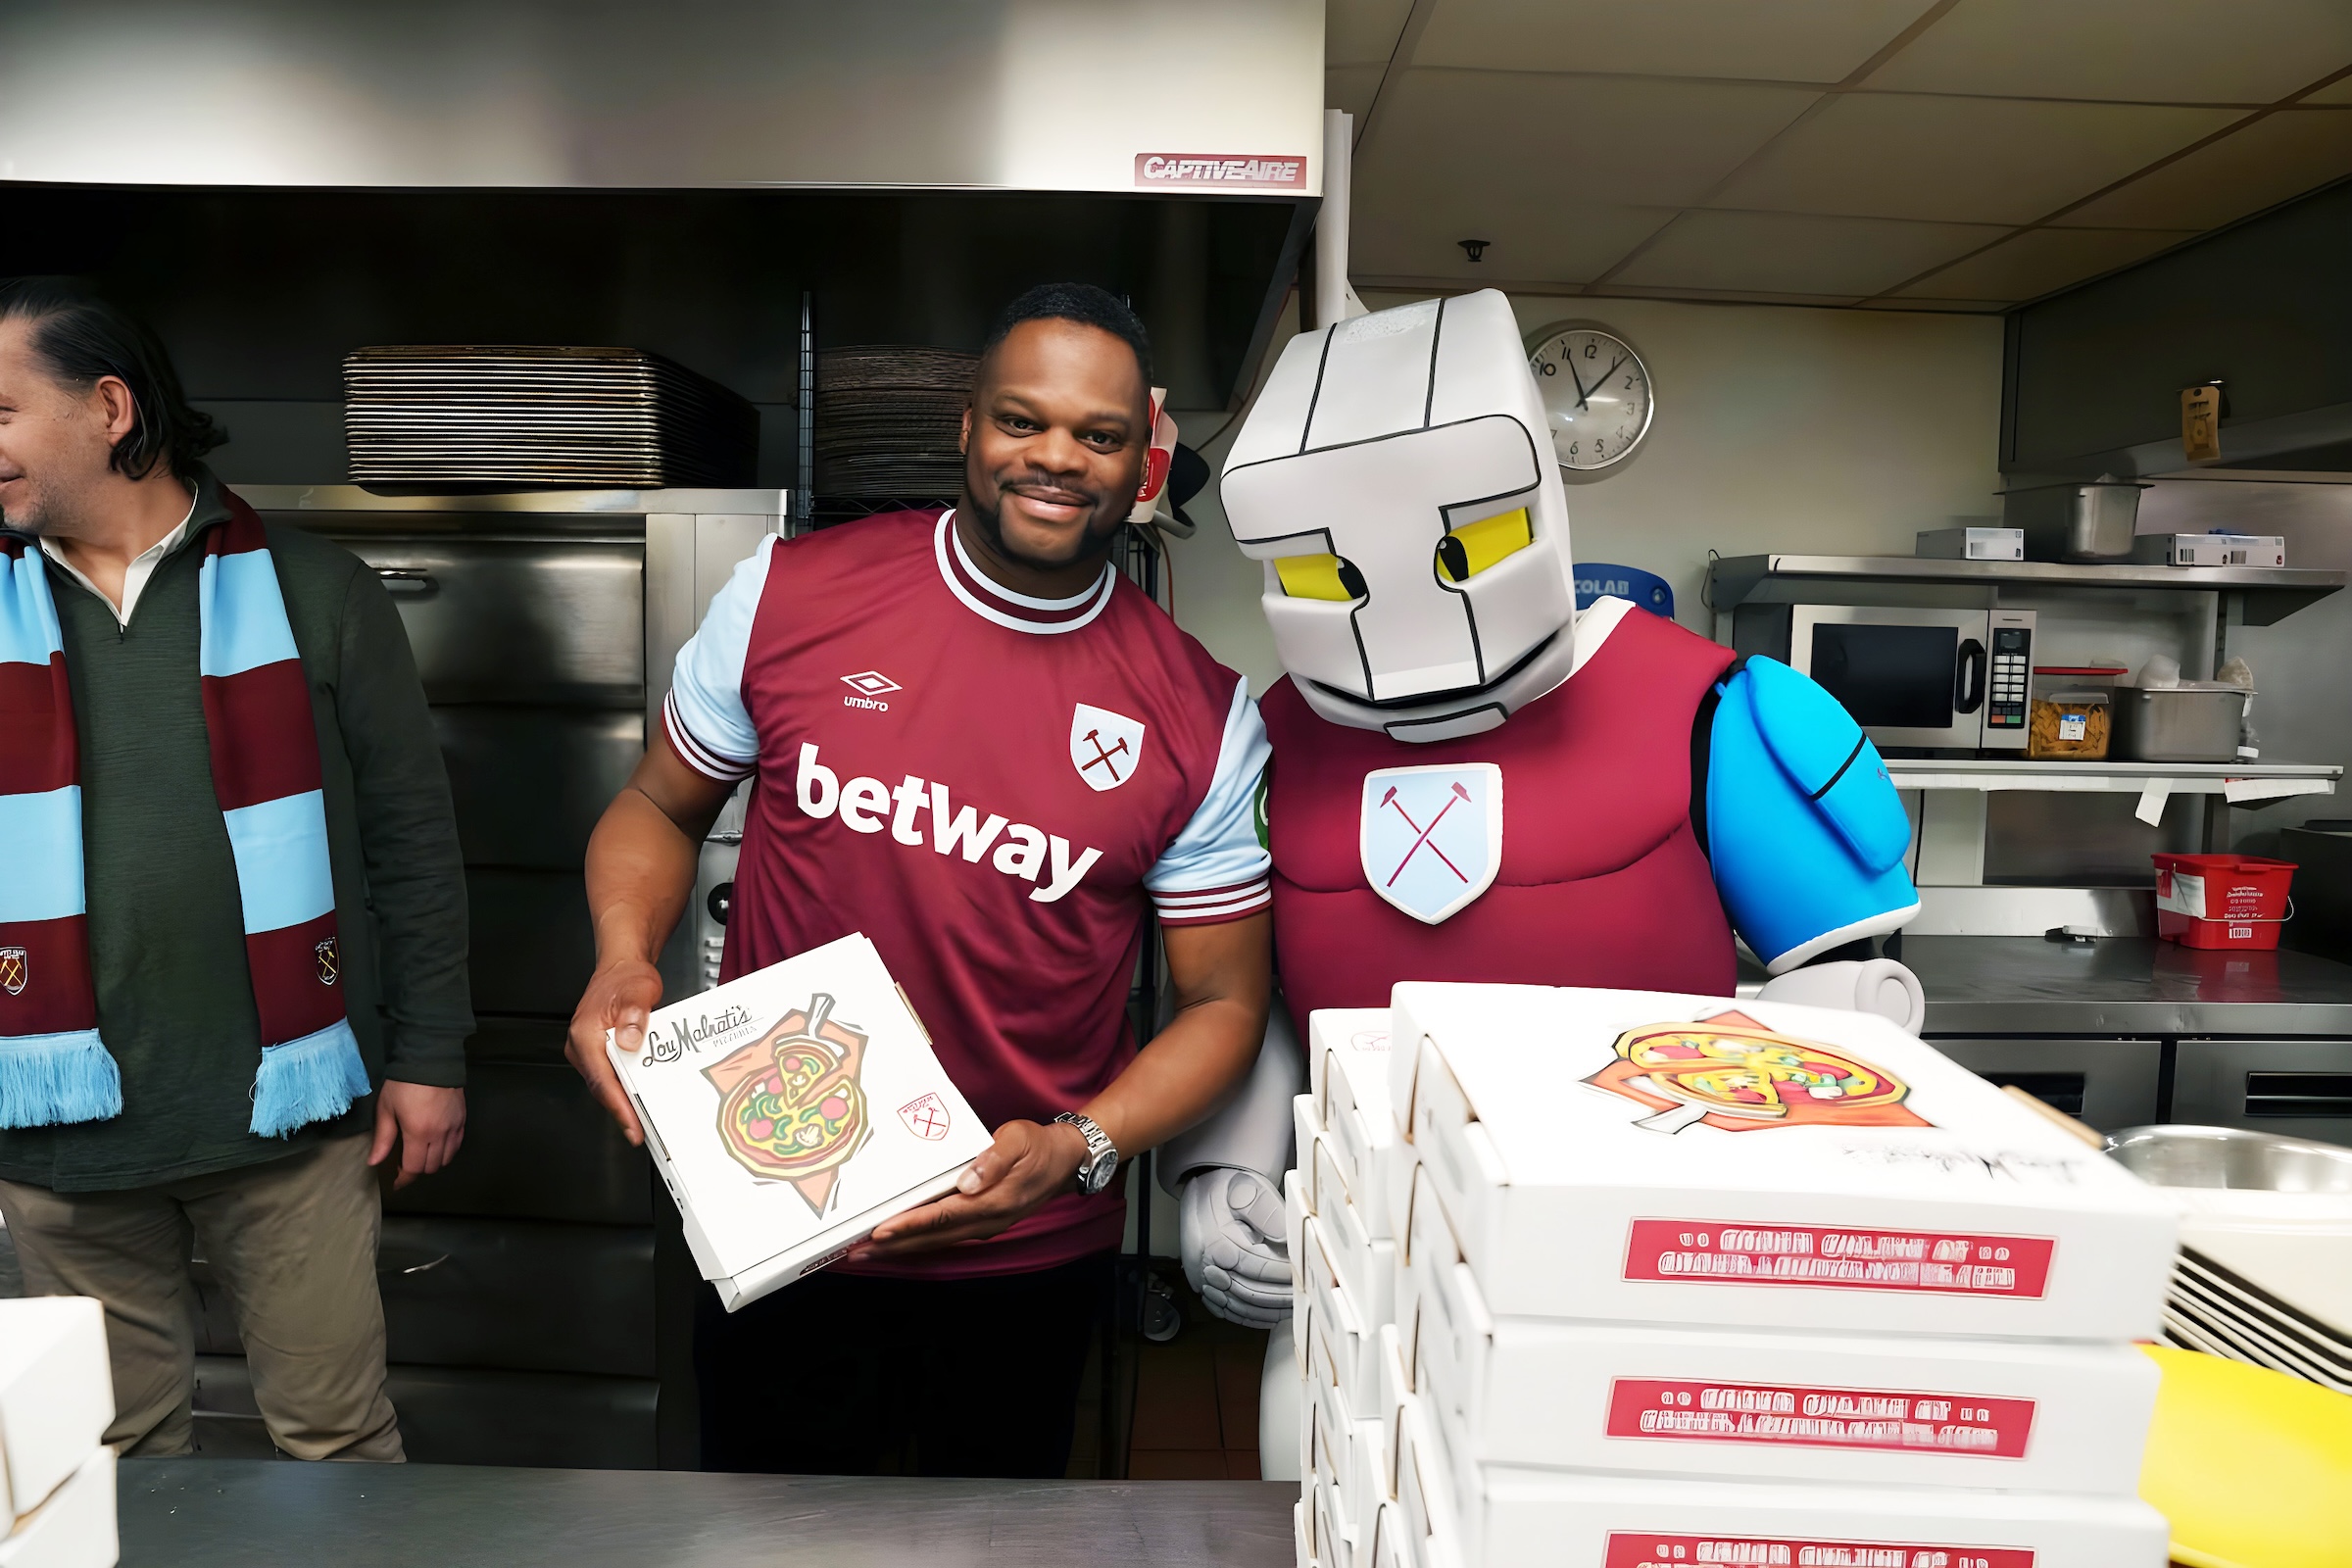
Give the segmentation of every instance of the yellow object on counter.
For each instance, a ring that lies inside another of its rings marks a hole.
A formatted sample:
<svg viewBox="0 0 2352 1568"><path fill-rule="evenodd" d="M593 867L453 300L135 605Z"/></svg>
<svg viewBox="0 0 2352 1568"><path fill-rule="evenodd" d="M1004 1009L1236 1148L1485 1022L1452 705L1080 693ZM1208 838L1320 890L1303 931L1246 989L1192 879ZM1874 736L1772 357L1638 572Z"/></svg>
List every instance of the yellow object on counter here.
<svg viewBox="0 0 2352 1568"><path fill-rule="evenodd" d="M2352 1568L2352 1397L2263 1368L2169 1347L2142 1346L2164 1373L2139 1486L2142 1497L2170 1520L2173 1560L2189 1568Z"/></svg>

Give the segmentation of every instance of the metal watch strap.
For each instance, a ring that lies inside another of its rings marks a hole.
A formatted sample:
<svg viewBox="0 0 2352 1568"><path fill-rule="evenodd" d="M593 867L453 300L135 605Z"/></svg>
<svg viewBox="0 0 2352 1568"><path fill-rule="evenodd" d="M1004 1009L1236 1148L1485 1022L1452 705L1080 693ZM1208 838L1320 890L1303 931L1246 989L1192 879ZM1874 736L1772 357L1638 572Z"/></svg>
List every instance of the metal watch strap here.
<svg viewBox="0 0 2352 1568"><path fill-rule="evenodd" d="M1109 1170L1115 1170L1119 1155L1115 1146L1098 1124L1082 1113L1065 1111L1054 1117L1056 1122L1067 1123L1080 1132L1087 1145L1088 1157L1077 1173L1081 1191L1089 1194L1102 1191L1107 1184L1107 1171L1102 1182L1089 1185L1088 1178L1107 1154L1110 1161Z"/></svg>

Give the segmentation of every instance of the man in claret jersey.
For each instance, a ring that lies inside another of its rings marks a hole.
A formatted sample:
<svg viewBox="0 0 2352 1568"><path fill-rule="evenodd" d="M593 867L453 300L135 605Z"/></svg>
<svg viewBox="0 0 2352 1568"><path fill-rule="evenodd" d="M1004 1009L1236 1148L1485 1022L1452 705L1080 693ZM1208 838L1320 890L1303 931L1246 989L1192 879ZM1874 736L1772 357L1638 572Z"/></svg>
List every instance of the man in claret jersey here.
<svg viewBox="0 0 2352 1568"><path fill-rule="evenodd" d="M662 992L654 961L690 895L699 842L739 781L754 776L722 968L728 980L855 931L871 938L932 1034L941 1061L997 1136L956 1194L889 1222L843 1263L726 1316L708 1293L697 1335L706 1467L845 1474L911 1461L926 1474L1054 1476L1065 1469L1082 1360L1125 1221L1115 1163L1201 1121L1251 1070L1270 993L1268 862L1251 816L1267 742L1248 688L1112 568L1106 557L1135 498L1150 443L1149 344L1132 312L1098 288L1053 284L1014 301L987 340L966 416L964 493L953 511L889 514L762 548L736 572L678 660L660 733L593 836L586 868L600 962L571 1025L570 1058L633 1139L641 1134L604 1054L608 1028L631 1051ZM1163 927L1174 1018L1139 1053L1126 1025L1129 987L1152 912Z"/></svg>

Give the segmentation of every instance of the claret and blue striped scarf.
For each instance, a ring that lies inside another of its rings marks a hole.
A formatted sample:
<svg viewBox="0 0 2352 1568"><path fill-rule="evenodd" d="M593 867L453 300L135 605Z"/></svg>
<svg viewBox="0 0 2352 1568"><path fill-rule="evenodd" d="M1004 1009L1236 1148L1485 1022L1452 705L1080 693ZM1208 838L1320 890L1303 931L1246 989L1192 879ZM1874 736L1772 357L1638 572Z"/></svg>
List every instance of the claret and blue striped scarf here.
<svg viewBox="0 0 2352 1568"><path fill-rule="evenodd" d="M249 968L263 1040L249 1130L271 1137L340 1114L370 1088L339 991L336 919L318 746L308 689L263 525L246 504L228 496L231 517L206 532L199 580L201 686L214 781L234 858ZM88 948L76 730L58 616L38 545L19 535L0 535L0 1129L110 1119L123 1108L121 1073L101 1037Z"/></svg>

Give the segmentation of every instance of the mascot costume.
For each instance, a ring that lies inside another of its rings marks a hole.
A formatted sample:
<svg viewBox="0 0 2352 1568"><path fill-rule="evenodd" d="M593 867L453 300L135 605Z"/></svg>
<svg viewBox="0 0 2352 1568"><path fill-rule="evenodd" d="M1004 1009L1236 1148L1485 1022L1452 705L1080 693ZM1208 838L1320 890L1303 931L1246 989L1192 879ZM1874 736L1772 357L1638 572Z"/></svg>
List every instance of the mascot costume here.
<svg viewBox="0 0 2352 1568"><path fill-rule="evenodd" d="M1261 814L1273 859L1275 935L1282 992L1256 1072L1233 1105L1163 1152L1161 1175L1181 1196L1181 1250L1190 1280L1221 1316L1278 1330L1291 1308L1280 1174L1291 1165L1291 1097L1303 1089L1303 1025L1314 1008L1386 1005L1398 980L1448 980L1637 988L1732 996L1737 978L1736 935L1767 969L1766 998L1878 1011L1916 1031L1924 1009L1916 979L1899 962L1870 956L1869 938L1898 930L1919 908L1904 863L1910 823L1877 752L1836 699L1785 664L1733 652L1616 598L1575 611L1567 510L1541 402L1507 300L1488 290L1348 318L1291 341L1237 436L1222 471L1222 500L1237 544L1264 566L1264 608L1286 673L1261 702L1273 751Z"/></svg>

